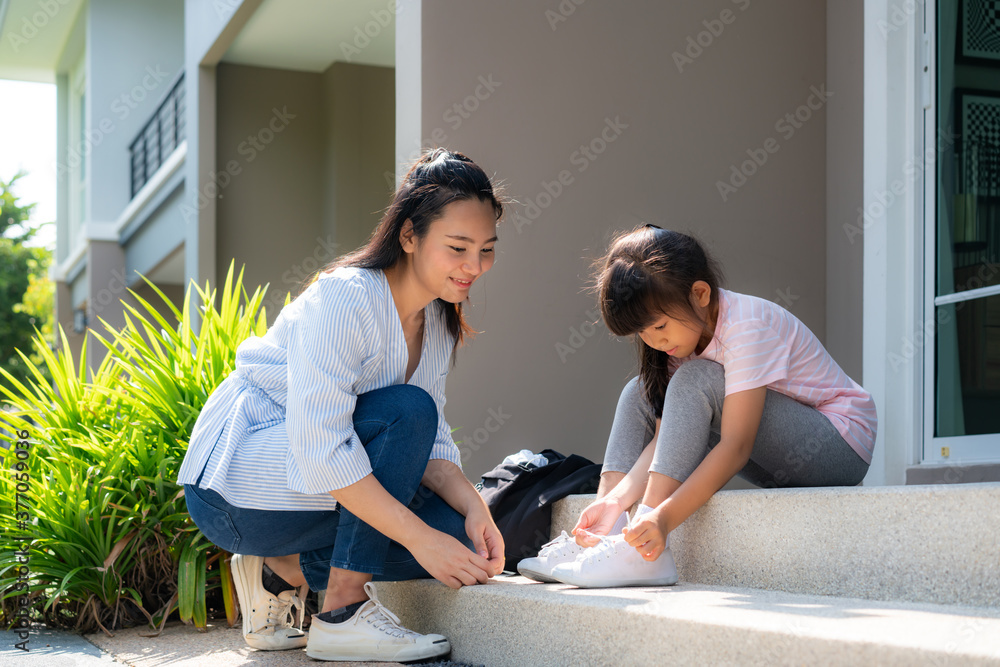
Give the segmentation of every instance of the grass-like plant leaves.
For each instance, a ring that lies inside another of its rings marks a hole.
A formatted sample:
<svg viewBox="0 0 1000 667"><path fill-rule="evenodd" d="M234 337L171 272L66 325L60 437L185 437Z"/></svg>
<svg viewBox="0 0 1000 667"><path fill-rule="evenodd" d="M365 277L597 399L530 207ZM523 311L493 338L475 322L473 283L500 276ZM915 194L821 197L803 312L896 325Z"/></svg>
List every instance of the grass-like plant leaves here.
<svg viewBox="0 0 1000 667"><path fill-rule="evenodd" d="M60 329L61 348L54 352L39 334L33 343L42 367L20 352L29 374L23 383L0 370L12 389L0 384L0 439L9 447L0 476L0 528L8 538L0 558L0 625L10 627L18 622L25 597L33 618L55 626L110 630L144 621L159 627L176 608L184 621L203 629L207 622L207 594L220 587L228 624L236 623L237 609L227 555L206 540L188 516L182 490L175 481L194 423L207 398L233 368L236 348L245 338L266 332L265 287L248 294L231 264L221 290L191 285L179 309L154 284L146 281L163 302L159 309L132 291L133 304L124 303L126 325L119 330L102 321L104 331L88 335L81 358L86 359L86 345L102 344L108 352L98 368L89 370L71 357L65 333ZM22 543L28 546L27 590L17 590L25 571L16 551ZM18 431L29 433L28 458L14 456ZM29 473L28 491L19 496L15 471ZM191 307L194 299L200 304L197 325Z"/></svg>

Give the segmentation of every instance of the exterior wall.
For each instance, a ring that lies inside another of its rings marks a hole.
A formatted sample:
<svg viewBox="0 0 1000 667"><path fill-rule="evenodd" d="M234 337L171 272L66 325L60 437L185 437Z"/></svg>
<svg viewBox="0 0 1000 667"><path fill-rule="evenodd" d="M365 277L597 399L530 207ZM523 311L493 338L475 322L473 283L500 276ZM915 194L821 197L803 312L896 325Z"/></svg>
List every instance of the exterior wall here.
<svg viewBox="0 0 1000 667"><path fill-rule="evenodd" d="M131 199L129 145L153 113L183 64L184 17L182 0L131 2L120 0L91 0L83 11L69 39L58 69L65 71L75 65L81 51L85 59L85 128L80 146L69 146L67 127L70 112L67 75L60 73L57 77L59 111L57 173L60 204L57 214L57 261L64 262L78 249L72 246L73 232L69 229L67 165L73 156L82 156L87 180L87 194L78 243L86 244L84 273L76 277L57 274L57 322L72 333L72 311L85 305L90 327L101 331L100 317L114 326L124 323L119 300L127 297L125 253L114 232L115 223ZM99 345L89 346L87 363L96 367L105 353ZM70 347L76 357L82 344L82 335L69 334Z"/></svg>
<svg viewBox="0 0 1000 667"><path fill-rule="evenodd" d="M392 69L336 63L321 74L220 63L217 72L218 87L217 172L229 174L217 202L217 233L216 280L221 283L233 258L238 268L245 264L245 284L250 287L269 283L268 315L273 320L288 293L297 294L306 280L319 268L368 238L388 201L391 185L385 178L393 169L393 76Z"/></svg>
<svg viewBox="0 0 1000 667"><path fill-rule="evenodd" d="M72 310L70 288L65 281L56 281L55 288L55 331L58 340L58 328L61 324L70 347L68 351L75 363L79 363L84 339L84 335L74 333L73 328L73 308Z"/></svg>
<svg viewBox="0 0 1000 667"><path fill-rule="evenodd" d="M896 7L887 0L866 0L864 20L864 209L868 214L864 221L863 358L865 386L872 393L879 411L879 433L867 484L904 484L906 466L918 463L922 431L922 350L905 358L907 363L897 364L891 356L903 357L905 341L913 341L914 332L923 330L923 190L905 171L908 159L922 151L923 110L918 109L916 66L918 20L909 14L901 24L889 14ZM906 187L889 207L882 206L887 194L902 184ZM898 26L898 30L886 31L879 26Z"/></svg>
<svg viewBox="0 0 1000 667"><path fill-rule="evenodd" d="M115 328L122 328L125 324L123 302L135 305L133 297L129 294L124 272L125 252L121 245L115 240L92 240L88 243L87 254L87 268L85 276L88 298L87 318L89 328L103 335L105 326L102 321ZM100 365L106 354L106 348L92 338L88 341L87 362L91 369L95 369Z"/></svg>
<svg viewBox="0 0 1000 667"><path fill-rule="evenodd" d="M185 216L185 285L193 280L200 284L216 276L216 199L219 195L216 180L216 66L236 35L263 0L230 0L208 3L201 0L185 0L184 58L187 114L186 129L190 150L184 166L186 190L184 205L188 207Z"/></svg>
<svg viewBox="0 0 1000 667"><path fill-rule="evenodd" d="M73 331L73 310L80 302L73 299L71 285L66 282L66 277L60 270L60 264L67 260L73 250L70 246L69 193L69 123L70 85L68 72L85 51L86 13L84 9L78 16L60 58L56 76L57 98L56 155L56 246L53 259L53 276L56 284L55 297L55 332L61 326L65 333L72 357L77 362L80 358L84 336Z"/></svg>
<svg viewBox="0 0 1000 667"><path fill-rule="evenodd" d="M863 234L856 233L863 202L863 40L864 0L827 1L827 85L835 94L827 104L826 170L827 182L826 217L826 347L850 377L862 384L862 330Z"/></svg>
<svg viewBox="0 0 1000 667"><path fill-rule="evenodd" d="M185 234L185 221L181 212L180 204L183 200L185 190L183 182L174 186L159 207L148 213L143 223L128 239L124 245L124 264L123 271L129 286L145 284L140 275L149 276L152 270L184 242Z"/></svg>
<svg viewBox="0 0 1000 667"><path fill-rule="evenodd" d="M325 177L324 137L327 121L322 102L321 75L317 74L220 63L218 67L218 112L217 143L218 171L233 174L217 203L217 228L216 283L221 284L233 258L238 269L245 264L244 284L250 288L270 282L269 303L280 307L288 290L297 293L301 280L294 272L324 239L322 229ZM269 308L269 316L277 312L277 308Z"/></svg>
<svg viewBox="0 0 1000 667"><path fill-rule="evenodd" d="M143 299L155 308L160 315L164 317L167 322L174 323L176 319L173 313L160 296L147 285L143 282L142 284L135 285L132 289ZM180 308L184 301L184 289L182 286L173 284L157 284L158 287L176 308ZM138 306L140 312L144 312L141 306Z"/></svg>
<svg viewBox="0 0 1000 667"><path fill-rule="evenodd" d="M388 204L393 191L395 102L394 97L394 69L335 62L323 75L322 81L327 123L325 198L324 205L324 234L335 240L341 253L355 249L367 240Z"/></svg>
<svg viewBox="0 0 1000 667"><path fill-rule="evenodd" d="M153 1L115 0L91 0L89 10L87 86L88 125L95 138L88 165L90 195L85 222L114 223L131 199L129 145L149 119L183 65L184 9L182 0Z"/></svg>
<svg viewBox="0 0 1000 667"><path fill-rule="evenodd" d="M827 330L826 123L824 109L799 111L810 118L791 131L783 119L801 108L826 82L826 4L818 0L752 3L716 0L691 5L586 3L561 16L558 3L505 5L443 1L422 3L420 21L420 136L398 136L397 162L408 156L415 143L441 144L464 152L505 181L508 195L517 200L501 228L497 265L472 295L471 321L484 334L462 351L449 380L448 418L464 442L467 475L474 478L514 450L551 447L601 460L619 392L636 368L631 343L611 338L600 323L591 297L582 292L591 260L602 252L613 232L646 221L696 233L723 264L731 289L782 302L824 340ZM748 165L745 183L732 175L771 138L776 141L763 166ZM406 36L413 14L399 12L399 34ZM723 199L718 183L732 178L739 185ZM397 39L397 62L411 59ZM580 148L590 144L596 154L592 160ZM690 63L674 60L690 48ZM403 90L414 84L410 78L396 83ZM691 48L701 32L706 46Z"/></svg>

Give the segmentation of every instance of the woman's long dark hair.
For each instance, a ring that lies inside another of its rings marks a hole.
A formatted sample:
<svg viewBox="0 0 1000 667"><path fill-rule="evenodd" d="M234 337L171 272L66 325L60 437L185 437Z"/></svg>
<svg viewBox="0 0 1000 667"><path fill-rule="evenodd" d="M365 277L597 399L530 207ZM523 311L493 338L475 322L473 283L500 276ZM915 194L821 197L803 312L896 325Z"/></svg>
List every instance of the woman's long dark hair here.
<svg viewBox="0 0 1000 667"><path fill-rule="evenodd" d="M340 257L323 269L322 274L341 267L352 267L384 270L394 267L404 255L399 237L405 222L411 220L415 238L421 239L425 237L432 222L441 216L448 204L459 201L477 199L492 206L497 221L503 216L503 206L490 179L482 169L463 154L439 148L423 154L410 168L394 195L391 203L367 243L356 250ZM461 305L438 299L445 313L447 329L454 339L456 348L465 337L475 334L464 318Z"/></svg>
<svg viewBox="0 0 1000 667"><path fill-rule="evenodd" d="M619 235L612 241L606 255L598 260L595 266L595 287L603 320L610 331L619 336L633 335L637 344L640 385L647 400L658 417L661 413L668 381L668 355L645 344L638 334L664 315L687 321L703 330L707 324L699 315L691 300L692 287L696 281L703 281L711 287L710 309L716 309L722 273L712 258L708 256L699 242L691 236L649 225Z"/></svg>

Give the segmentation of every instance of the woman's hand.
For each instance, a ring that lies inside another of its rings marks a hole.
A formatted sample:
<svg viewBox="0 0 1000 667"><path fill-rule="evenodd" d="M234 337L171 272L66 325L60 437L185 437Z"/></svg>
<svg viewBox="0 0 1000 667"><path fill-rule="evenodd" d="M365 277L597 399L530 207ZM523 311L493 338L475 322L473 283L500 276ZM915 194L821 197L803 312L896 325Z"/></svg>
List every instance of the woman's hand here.
<svg viewBox="0 0 1000 667"><path fill-rule="evenodd" d="M494 566L492 562L472 551L458 540L443 532L428 528L421 536L405 545L420 565L433 577L451 588L458 589L465 585L473 585L477 583L485 583L493 574Z"/></svg>
<svg viewBox="0 0 1000 667"><path fill-rule="evenodd" d="M647 561L655 561L665 549L668 532L660 510L656 508L636 520L624 532L625 541L631 546L636 548L639 554Z"/></svg>
<svg viewBox="0 0 1000 667"><path fill-rule="evenodd" d="M491 576L498 575L503 571L505 559L505 546L502 536L493 519L488 509L483 505L476 506L469 510L465 523L466 533L472 541L476 552L481 556L488 559L491 567Z"/></svg>
<svg viewBox="0 0 1000 667"><path fill-rule="evenodd" d="M430 527L386 491L371 474L352 485L330 492L343 507L373 528L407 548L421 566L436 579L453 588L484 582L492 575L494 567L488 559L476 554L454 537ZM465 481L475 499L482 502L472 485Z"/></svg>
<svg viewBox="0 0 1000 667"><path fill-rule="evenodd" d="M429 461L421 483L437 494L447 503L466 518L465 525L466 533L473 543L477 558L482 559L487 578L502 573L504 562L504 542L483 499L458 466L446 460L436 459ZM484 579L476 579L483 583Z"/></svg>
<svg viewBox="0 0 1000 667"><path fill-rule="evenodd" d="M617 497L613 493L591 503L582 513L572 532L575 536L578 545L586 547L593 546L599 542L599 536L607 535L624 510L621 506Z"/></svg>

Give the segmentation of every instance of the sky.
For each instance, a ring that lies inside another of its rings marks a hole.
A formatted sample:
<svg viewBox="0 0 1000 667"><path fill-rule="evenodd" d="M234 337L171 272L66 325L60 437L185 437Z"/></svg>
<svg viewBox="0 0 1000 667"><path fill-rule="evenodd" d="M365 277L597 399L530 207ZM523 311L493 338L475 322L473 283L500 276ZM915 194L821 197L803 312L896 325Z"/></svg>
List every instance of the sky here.
<svg viewBox="0 0 1000 667"><path fill-rule="evenodd" d="M56 88L54 84L20 82L0 79L0 179L7 181L21 168L30 172L15 185L14 194L20 197L19 204L38 203L30 220L37 223L54 221L56 215ZM31 244L55 248L55 226L50 224L36 235Z"/></svg>

